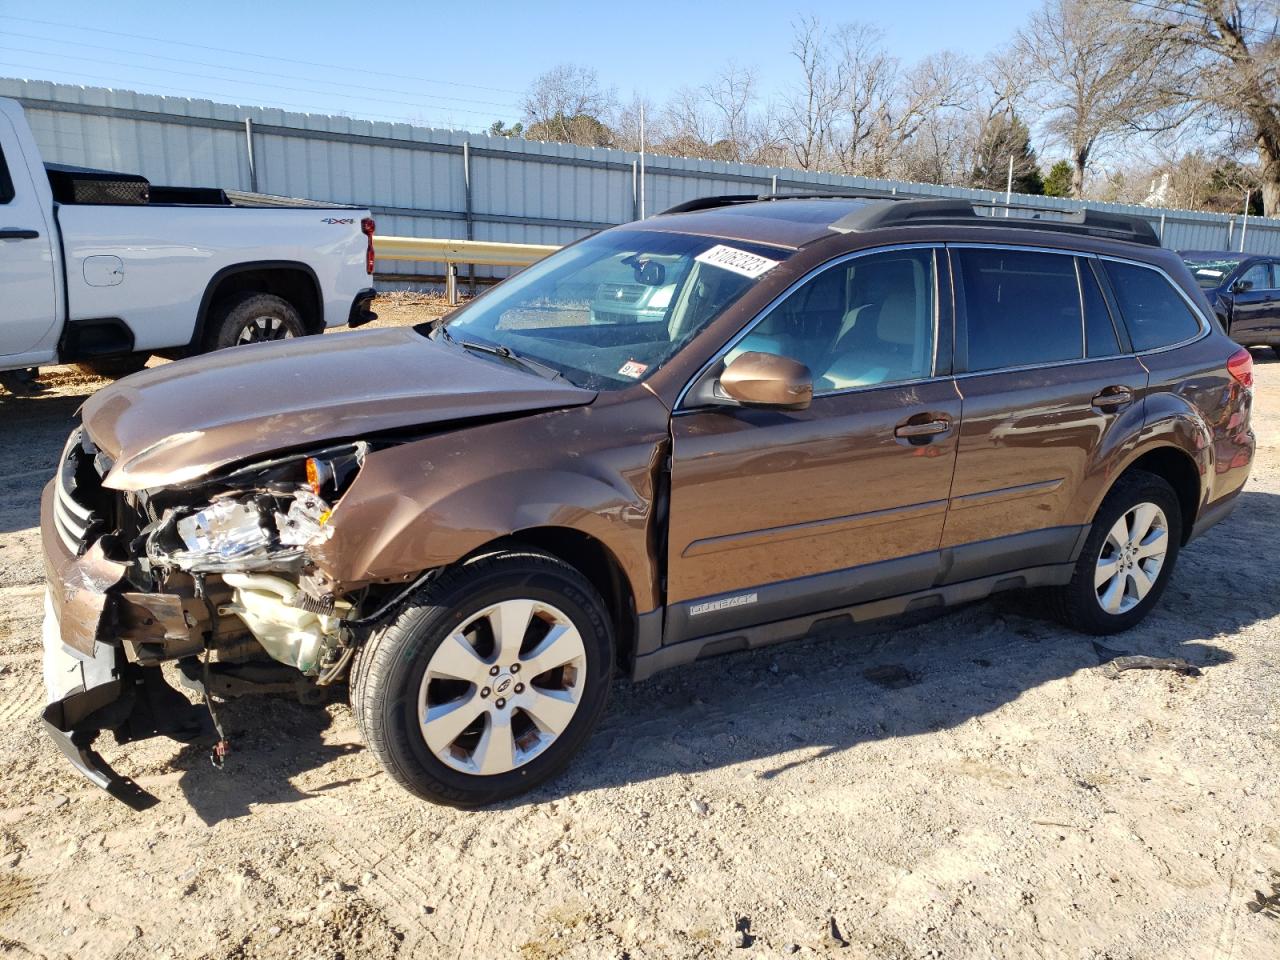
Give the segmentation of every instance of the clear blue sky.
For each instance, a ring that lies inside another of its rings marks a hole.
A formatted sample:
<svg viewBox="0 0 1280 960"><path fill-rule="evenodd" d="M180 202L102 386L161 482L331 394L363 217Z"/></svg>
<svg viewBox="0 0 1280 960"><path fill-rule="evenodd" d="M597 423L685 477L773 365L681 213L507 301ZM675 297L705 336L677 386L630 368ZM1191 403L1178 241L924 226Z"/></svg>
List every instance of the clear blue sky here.
<svg viewBox="0 0 1280 960"><path fill-rule="evenodd" d="M796 76L788 53L791 20L811 12L832 23L862 19L882 26L889 50L907 62L946 47L978 58L1003 43L1036 4L1035 0L987 0L981 4L936 0L878 3L823 0L792 6L748 0L733 3L702 0L574 3L533 0L471 3L260 0L133 2L129 0L60 0L56 3L0 0L0 74L303 110L482 130L494 119L518 120L521 94L541 71L562 61L589 65L626 100L636 91L660 103L677 87L702 83L729 59L754 68L765 95L783 87Z"/></svg>

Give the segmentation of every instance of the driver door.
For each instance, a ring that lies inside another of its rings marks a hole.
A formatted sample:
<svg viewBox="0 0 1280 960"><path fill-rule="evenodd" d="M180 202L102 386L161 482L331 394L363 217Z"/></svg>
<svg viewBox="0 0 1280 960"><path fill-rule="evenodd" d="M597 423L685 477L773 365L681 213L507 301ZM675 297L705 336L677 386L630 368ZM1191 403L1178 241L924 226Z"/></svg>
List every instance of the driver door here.
<svg viewBox="0 0 1280 960"><path fill-rule="evenodd" d="M950 304L939 296L939 271L947 268L938 248L919 246L846 257L801 283L746 330L724 355L727 362L746 350L780 354L807 364L815 380L812 405L801 411L714 404L677 409L672 419L673 445L668 553L668 643L928 588L938 575L940 543L956 456L961 400L948 370L937 369L936 356L949 357Z"/></svg>

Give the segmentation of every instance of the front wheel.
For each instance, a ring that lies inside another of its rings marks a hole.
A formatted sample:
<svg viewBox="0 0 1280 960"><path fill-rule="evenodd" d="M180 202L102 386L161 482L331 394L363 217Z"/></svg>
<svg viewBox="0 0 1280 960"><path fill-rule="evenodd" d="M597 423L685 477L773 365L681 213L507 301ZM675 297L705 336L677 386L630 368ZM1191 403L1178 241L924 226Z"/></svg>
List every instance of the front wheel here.
<svg viewBox="0 0 1280 960"><path fill-rule="evenodd" d="M1100 636L1127 630L1145 618L1162 594L1174 569L1182 534L1182 518L1179 500L1167 480L1144 471L1135 471L1121 478L1100 506L1070 582L1053 590L1053 606L1056 617L1069 627Z"/></svg>
<svg viewBox="0 0 1280 960"><path fill-rule="evenodd" d="M366 742L392 778L418 796L454 806L471 807L492 803L531 789L560 772L587 739L603 710L613 670L613 635L604 604L590 583L575 569L544 553L514 551L487 556L449 571L422 589L392 622L373 637L361 653L351 685L353 709Z"/></svg>

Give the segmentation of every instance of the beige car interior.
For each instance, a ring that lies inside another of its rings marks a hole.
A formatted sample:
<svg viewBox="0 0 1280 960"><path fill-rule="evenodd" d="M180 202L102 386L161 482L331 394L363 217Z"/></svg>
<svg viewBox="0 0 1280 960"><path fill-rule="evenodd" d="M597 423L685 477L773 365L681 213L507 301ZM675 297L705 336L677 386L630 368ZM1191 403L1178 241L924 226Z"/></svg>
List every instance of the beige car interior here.
<svg viewBox="0 0 1280 960"><path fill-rule="evenodd" d="M769 312L726 356L727 363L743 352L754 351L778 354L804 363L814 375L814 394L918 379L931 375L934 316L933 251L911 250L860 257L835 266L817 275Z"/></svg>

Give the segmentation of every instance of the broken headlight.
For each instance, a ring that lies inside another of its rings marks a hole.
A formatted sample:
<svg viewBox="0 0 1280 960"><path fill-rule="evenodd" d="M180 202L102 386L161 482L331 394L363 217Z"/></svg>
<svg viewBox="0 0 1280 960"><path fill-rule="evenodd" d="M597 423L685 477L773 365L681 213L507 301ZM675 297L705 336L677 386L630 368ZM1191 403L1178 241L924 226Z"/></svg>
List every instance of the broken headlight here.
<svg viewBox="0 0 1280 960"><path fill-rule="evenodd" d="M148 554L154 562L194 572L300 571L305 545L331 537L333 530L327 526L333 504L355 477L369 447L358 443L319 452L311 456L297 455L241 468L218 482L201 488L214 495L211 501L198 509L171 508L148 542Z"/></svg>
<svg viewBox="0 0 1280 960"><path fill-rule="evenodd" d="M272 537L263 523L262 515L255 504L228 500L221 500L210 504L199 511L177 521L176 531L186 548L185 555L193 559L202 557L221 562L230 562L253 554L269 546Z"/></svg>

